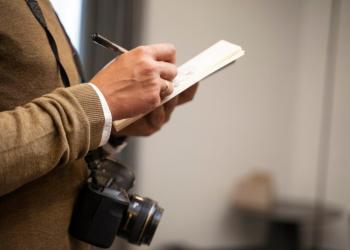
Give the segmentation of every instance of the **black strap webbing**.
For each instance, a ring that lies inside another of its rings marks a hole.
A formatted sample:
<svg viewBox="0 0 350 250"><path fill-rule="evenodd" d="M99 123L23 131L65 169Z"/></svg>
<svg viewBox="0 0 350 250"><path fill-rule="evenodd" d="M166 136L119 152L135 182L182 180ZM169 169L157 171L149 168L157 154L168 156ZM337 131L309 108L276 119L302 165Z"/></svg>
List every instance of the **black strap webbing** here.
<svg viewBox="0 0 350 250"><path fill-rule="evenodd" d="M31 10L33 14L45 31L48 40L52 51L55 57L60 75L63 82L66 87L70 86L70 82L67 74L60 60L56 43L52 35L47 26L46 21L44 17L41 9L37 1L35 0L26 0L27 4Z"/></svg>

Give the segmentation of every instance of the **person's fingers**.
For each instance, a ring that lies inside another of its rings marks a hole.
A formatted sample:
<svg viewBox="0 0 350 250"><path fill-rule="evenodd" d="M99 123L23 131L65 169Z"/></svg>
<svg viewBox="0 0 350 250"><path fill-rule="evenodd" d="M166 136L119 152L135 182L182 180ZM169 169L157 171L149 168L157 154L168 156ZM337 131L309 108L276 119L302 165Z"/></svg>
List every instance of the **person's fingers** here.
<svg viewBox="0 0 350 250"><path fill-rule="evenodd" d="M120 131L118 133L119 136L149 136L158 131L162 126L164 122L165 113L163 107L158 107L158 108L148 114Z"/></svg>
<svg viewBox="0 0 350 250"><path fill-rule="evenodd" d="M174 110L178 103L178 98L177 96L173 98L164 104L163 103L164 109L164 110L166 113L171 112Z"/></svg>
<svg viewBox="0 0 350 250"><path fill-rule="evenodd" d="M164 108L162 105L154 110L149 114L148 115L148 120L152 128L156 131L160 129L164 123L165 121L166 116L165 113Z"/></svg>
<svg viewBox="0 0 350 250"><path fill-rule="evenodd" d="M198 83L197 83L186 90L179 95L178 96L178 105L179 105L183 104L192 100L196 92L198 87Z"/></svg>
<svg viewBox="0 0 350 250"><path fill-rule="evenodd" d="M150 45L148 46L153 57L155 59L159 61L163 61L173 63L177 62L176 61L176 50L174 45L165 43L161 43L163 44L156 44Z"/></svg>
<svg viewBox="0 0 350 250"><path fill-rule="evenodd" d="M161 79L163 80L163 83L161 87L160 96L162 99L167 96L171 94L173 91L174 90L173 83L166 80Z"/></svg>
<svg viewBox="0 0 350 250"><path fill-rule="evenodd" d="M177 74L177 69L176 65L171 63L159 61L160 62L157 62L158 67L159 71L160 77L166 80L172 81L176 76Z"/></svg>
<svg viewBox="0 0 350 250"><path fill-rule="evenodd" d="M144 117L118 132L119 135L124 136L148 136L152 134L154 130L150 125L148 120Z"/></svg>
<svg viewBox="0 0 350 250"><path fill-rule="evenodd" d="M162 84L160 95L162 99L163 98L169 95L173 92L173 83L171 82L170 81L174 79L177 73L177 69L175 65L170 63L164 62L158 62L157 64L158 66L160 77L165 80L164 81Z"/></svg>
<svg viewBox="0 0 350 250"><path fill-rule="evenodd" d="M177 105L178 101L178 97L174 97L163 105L164 106L165 116L165 122L168 122L170 118L172 113Z"/></svg>

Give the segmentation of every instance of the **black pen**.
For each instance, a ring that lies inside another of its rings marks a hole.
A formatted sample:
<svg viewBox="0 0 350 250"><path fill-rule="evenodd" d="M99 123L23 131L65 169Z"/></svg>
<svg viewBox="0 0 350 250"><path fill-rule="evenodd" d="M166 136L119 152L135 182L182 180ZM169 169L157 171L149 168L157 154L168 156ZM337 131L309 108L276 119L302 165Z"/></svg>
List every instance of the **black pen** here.
<svg viewBox="0 0 350 250"><path fill-rule="evenodd" d="M96 43L103 47L110 49L115 52L122 53L122 54L128 52L126 49L112 42L106 38L97 33L93 33L95 34L92 34L92 40Z"/></svg>

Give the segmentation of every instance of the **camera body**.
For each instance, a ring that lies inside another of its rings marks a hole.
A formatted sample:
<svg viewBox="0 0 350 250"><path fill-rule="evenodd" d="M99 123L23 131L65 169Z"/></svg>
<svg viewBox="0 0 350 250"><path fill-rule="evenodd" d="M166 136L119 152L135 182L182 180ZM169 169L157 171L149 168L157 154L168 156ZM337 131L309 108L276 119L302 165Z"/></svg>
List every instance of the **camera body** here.
<svg viewBox="0 0 350 250"><path fill-rule="evenodd" d="M115 160L106 158L98 159L89 157L87 161L91 172L90 177L84 185L81 190L75 205L73 212L69 231L72 236L87 243L103 248L107 248L111 246L116 236L124 238L130 243L138 245L145 244L149 245L152 239L162 215L163 209L159 207L157 203L151 199L132 194L128 194L128 190L132 187L135 179L133 173L127 168Z"/></svg>

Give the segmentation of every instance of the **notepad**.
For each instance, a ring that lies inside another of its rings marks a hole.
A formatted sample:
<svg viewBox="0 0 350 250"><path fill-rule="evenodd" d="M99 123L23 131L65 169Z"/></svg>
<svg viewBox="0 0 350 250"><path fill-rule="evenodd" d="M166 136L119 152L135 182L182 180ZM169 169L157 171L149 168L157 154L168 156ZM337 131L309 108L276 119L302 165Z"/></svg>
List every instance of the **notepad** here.
<svg viewBox="0 0 350 250"><path fill-rule="evenodd" d="M182 65L178 69L178 73L176 77L173 81L174 87L173 93L162 100L161 105L162 105L190 87L196 83L202 80L217 71L235 61L244 55L244 50L239 46L224 40L221 40L205 50ZM143 114L138 116L130 118L119 120L114 121L113 125L116 131L119 131L128 126L145 115L147 114Z"/></svg>

